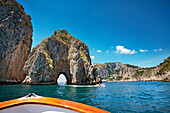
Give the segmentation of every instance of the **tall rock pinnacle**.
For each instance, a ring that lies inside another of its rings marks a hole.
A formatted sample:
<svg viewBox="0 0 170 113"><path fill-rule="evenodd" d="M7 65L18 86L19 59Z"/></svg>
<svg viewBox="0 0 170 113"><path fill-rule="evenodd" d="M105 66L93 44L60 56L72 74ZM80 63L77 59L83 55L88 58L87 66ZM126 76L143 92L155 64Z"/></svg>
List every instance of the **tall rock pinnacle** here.
<svg viewBox="0 0 170 113"><path fill-rule="evenodd" d="M24 65L30 52L32 43L32 33L33 31L31 21L31 17L24 12L24 7L14 0L0 0L0 82L22 82L25 77L22 71Z"/></svg>

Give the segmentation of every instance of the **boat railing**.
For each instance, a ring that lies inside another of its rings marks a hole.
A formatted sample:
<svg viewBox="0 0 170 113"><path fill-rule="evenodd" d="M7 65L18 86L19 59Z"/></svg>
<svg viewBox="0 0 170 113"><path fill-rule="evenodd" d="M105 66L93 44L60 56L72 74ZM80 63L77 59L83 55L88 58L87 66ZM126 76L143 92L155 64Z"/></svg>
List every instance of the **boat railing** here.
<svg viewBox="0 0 170 113"><path fill-rule="evenodd" d="M19 98L19 100L32 98L40 98L42 97L34 93L29 93L29 94L23 97Z"/></svg>

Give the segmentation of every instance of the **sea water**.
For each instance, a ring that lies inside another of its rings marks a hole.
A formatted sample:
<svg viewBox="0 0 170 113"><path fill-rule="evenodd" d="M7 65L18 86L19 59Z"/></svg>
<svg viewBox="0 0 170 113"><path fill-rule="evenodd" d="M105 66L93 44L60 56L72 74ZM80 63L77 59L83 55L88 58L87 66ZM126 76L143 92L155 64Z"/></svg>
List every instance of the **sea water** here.
<svg viewBox="0 0 170 113"><path fill-rule="evenodd" d="M7 100L19 98L26 95L30 93L34 93L38 95L63 99L74 101L93 106L106 110L110 112L144 112L149 113L153 112L166 113L170 112L170 82L147 81L146 81L142 82L105 82L106 86L104 87L83 86L59 85L0 85L0 102L5 101Z"/></svg>

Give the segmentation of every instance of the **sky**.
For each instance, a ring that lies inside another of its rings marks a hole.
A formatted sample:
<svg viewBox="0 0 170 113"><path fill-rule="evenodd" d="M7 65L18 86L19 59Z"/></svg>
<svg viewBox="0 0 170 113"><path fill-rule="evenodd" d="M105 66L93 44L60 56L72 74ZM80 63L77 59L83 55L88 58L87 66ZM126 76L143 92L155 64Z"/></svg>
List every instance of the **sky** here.
<svg viewBox="0 0 170 113"><path fill-rule="evenodd" d="M92 64L95 63L120 62L126 64L130 64L143 67L150 67L158 65L160 63L170 55L170 0L16 0L22 5L23 5L27 14L31 15L32 19L33 29L33 41L32 48L41 42L44 38L49 37L56 31L59 29L65 29L73 36L84 42L89 46L90 56L92 60Z"/></svg>

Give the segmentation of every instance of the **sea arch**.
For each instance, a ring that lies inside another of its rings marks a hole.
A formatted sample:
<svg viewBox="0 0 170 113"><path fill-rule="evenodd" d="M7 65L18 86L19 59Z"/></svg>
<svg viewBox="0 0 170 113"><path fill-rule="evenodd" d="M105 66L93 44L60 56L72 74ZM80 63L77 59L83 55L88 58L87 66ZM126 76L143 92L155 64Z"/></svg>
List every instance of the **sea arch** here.
<svg viewBox="0 0 170 113"><path fill-rule="evenodd" d="M67 74L65 72L61 72L57 75L56 80L56 84L58 84L58 80L61 75L64 75L66 79L66 84L71 84L71 77Z"/></svg>

